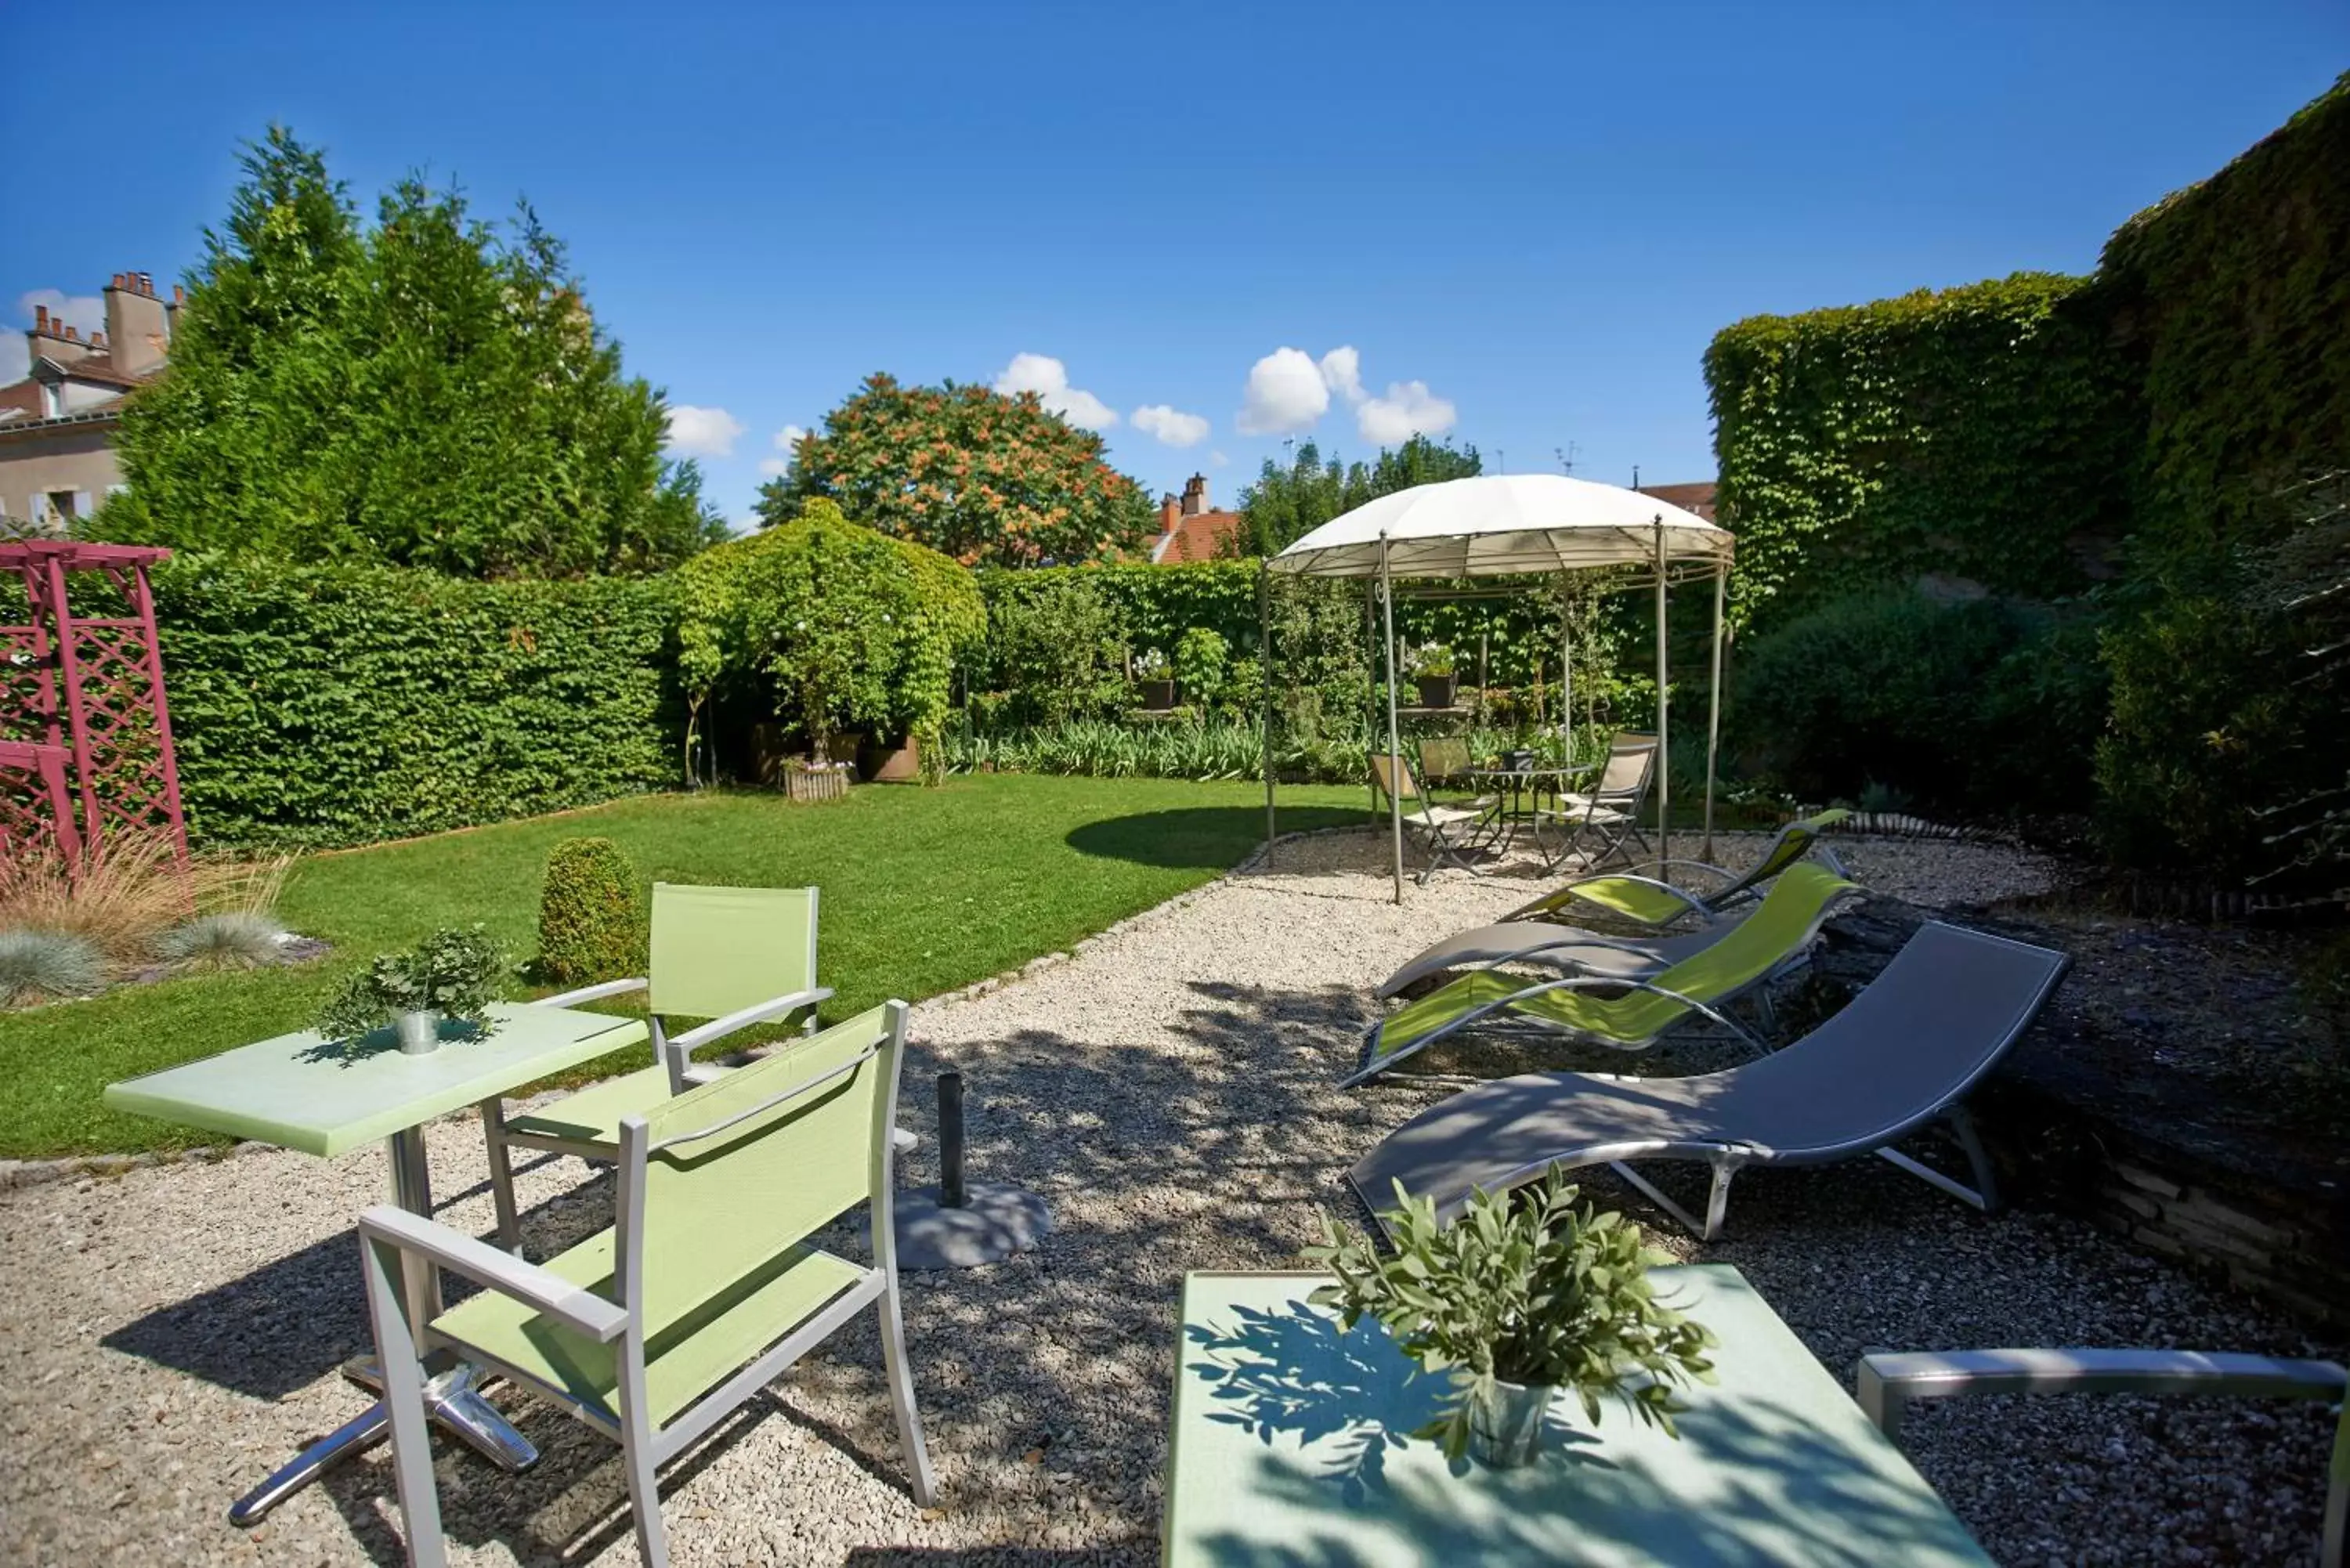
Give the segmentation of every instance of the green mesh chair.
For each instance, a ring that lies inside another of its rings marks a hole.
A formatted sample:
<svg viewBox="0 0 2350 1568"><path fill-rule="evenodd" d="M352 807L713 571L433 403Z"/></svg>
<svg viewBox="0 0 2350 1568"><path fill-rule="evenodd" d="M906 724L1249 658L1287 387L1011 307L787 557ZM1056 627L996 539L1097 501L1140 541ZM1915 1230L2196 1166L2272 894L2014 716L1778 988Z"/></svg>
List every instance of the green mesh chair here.
<svg viewBox="0 0 2350 1568"><path fill-rule="evenodd" d="M1721 1012L1718 1006L1802 962L1835 903L1859 888L1825 867L1802 863L1783 873L1759 907L1721 940L1646 980L1615 975L1536 980L1496 967L1472 969L1386 1017L1367 1032L1357 1066L1342 1083L1351 1086L1380 1075L1406 1057L1471 1025L1507 1024L1585 1039L1627 1051L1642 1049L1693 1013L1724 1027L1761 1054L1765 1048ZM1523 952L1503 961L1524 961Z"/></svg>
<svg viewBox="0 0 2350 1568"><path fill-rule="evenodd" d="M927 1507L935 1495L904 1345L895 1254L892 1127L908 1009L894 1001L764 1059L620 1119L617 1224L538 1266L394 1205L373 1206L359 1220L369 1310L383 1374L408 1559L420 1566L445 1562L425 1404L426 1363L454 1355L495 1371L620 1445L642 1560L653 1568L668 1563L656 1472L867 1307L879 1307L882 1355L913 1498ZM873 1260L863 1265L809 1245L807 1238L862 1204L868 1211ZM485 1288L452 1310L438 1310L439 1272L447 1269Z"/></svg>
<svg viewBox="0 0 2350 1568"><path fill-rule="evenodd" d="M600 1084L527 1115L508 1117L499 1099L482 1104L500 1240L511 1251L521 1245L510 1149L516 1147L607 1160L617 1158L619 1121L717 1076L723 1069L692 1062L695 1050L754 1025L782 1022L805 1012L804 1029L814 1031L816 1005L834 992L816 984L817 888L748 888L656 884L652 893L649 976L610 981L542 999L540 1005L566 1005L640 991L648 992L654 1064ZM673 1037L666 1032L664 1019L710 1020Z"/></svg>
<svg viewBox="0 0 2350 1568"><path fill-rule="evenodd" d="M1816 850L1834 869L1837 865L1820 842L1827 829L1851 814L1841 808L1824 811L1784 826L1754 866L1741 874L1706 862L1676 858L1653 863L1660 873L1671 867L1717 881L1711 890L1688 889L1659 877L1621 873L1579 878L1503 916L1505 921L1527 920L1579 903L1649 927L1663 926L1692 915L1708 923L1742 902L1760 896L1762 887Z"/></svg>

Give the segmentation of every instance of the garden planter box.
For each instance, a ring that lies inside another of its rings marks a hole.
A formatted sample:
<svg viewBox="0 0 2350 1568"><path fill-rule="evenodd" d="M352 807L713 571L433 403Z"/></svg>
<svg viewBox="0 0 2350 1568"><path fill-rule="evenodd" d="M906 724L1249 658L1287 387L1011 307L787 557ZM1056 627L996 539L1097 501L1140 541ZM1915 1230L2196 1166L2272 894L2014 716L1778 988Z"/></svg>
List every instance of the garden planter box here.
<svg viewBox="0 0 2350 1568"><path fill-rule="evenodd" d="M1175 704L1175 682L1171 680L1145 680L1139 682L1143 707L1146 711L1161 711L1171 710Z"/></svg>
<svg viewBox="0 0 2350 1568"><path fill-rule="evenodd" d="M858 763L861 776L868 782L885 784L912 784L920 781L920 761L918 742L912 736L898 746L869 746L858 755Z"/></svg>
<svg viewBox="0 0 2350 1568"><path fill-rule="evenodd" d="M853 771L846 767L815 770L786 766L779 772L782 786L790 798L800 801L821 801L839 798L847 795Z"/></svg>
<svg viewBox="0 0 2350 1568"><path fill-rule="evenodd" d="M1418 677L1416 682L1420 706L1432 709L1449 709L1454 705L1457 677L1452 675Z"/></svg>

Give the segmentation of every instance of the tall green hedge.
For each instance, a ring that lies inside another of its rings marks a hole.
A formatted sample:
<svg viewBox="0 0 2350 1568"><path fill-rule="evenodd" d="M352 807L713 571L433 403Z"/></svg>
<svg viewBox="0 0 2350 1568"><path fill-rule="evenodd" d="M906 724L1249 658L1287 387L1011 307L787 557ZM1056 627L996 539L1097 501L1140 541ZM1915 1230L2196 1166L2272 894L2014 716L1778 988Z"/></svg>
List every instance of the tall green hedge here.
<svg viewBox="0 0 2350 1568"><path fill-rule="evenodd" d="M2207 181L2176 192L2126 222L2106 244L2100 280L2111 294L2117 348L2142 388L2144 468L2139 545L2142 567L2175 588L2191 587L2220 556L2243 545L2268 545L2295 525L2296 509L2271 504L2275 493L2317 475L2350 468L2350 72L2332 88Z"/></svg>
<svg viewBox="0 0 2350 1568"><path fill-rule="evenodd" d="M575 806L658 787L673 776L676 742L671 592L662 580L473 581L391 567L292 567L183 556L157 570L154 587L183 800L192 834L205 843L354 844Z"/></svg>
<svg viewBox="0 0 2350 1568"><path fill-rule="evenodd" d="M1732 596L1742 621L1780 622L1832 600L1942 573L2001 592L2043 598L2085 587L2084 558L2098 555L2126 521L2136 422L2130 375L2111 346L2106 301L2091 280L2029 272L1962 287L1799 315L1752 317L1723 330L1703 361L1716 421L1721 508L1739 537Z"/></svg>

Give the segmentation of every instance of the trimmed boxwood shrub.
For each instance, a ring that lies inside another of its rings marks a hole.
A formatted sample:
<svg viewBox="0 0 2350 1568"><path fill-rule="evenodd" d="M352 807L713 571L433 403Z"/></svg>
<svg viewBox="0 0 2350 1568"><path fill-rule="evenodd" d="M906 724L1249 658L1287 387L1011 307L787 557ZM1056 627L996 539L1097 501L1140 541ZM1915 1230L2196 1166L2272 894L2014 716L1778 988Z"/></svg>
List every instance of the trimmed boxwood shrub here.
<svg viewBox="0 0 2350 1568"><path fill-rule="evenodd" d="M608 837L592 836L562 840L549 853L540 904L538 964L542 978L567 987L619 978L638 972L646 940L635 868L623 851Z"/></svg>
<svg viewBox="0 0 2350 1568"><path fill-rule="evenodd" d="M1849 597L1764 635L1741 652L1730 709L1730 742L1742 772L1773 781L1807 800L1858 799L1873 785L1939 810L1998 814L2012 809L2083 811L2104 692L2092 621L1985 598L1944 605L1913 594Z"/></svg>

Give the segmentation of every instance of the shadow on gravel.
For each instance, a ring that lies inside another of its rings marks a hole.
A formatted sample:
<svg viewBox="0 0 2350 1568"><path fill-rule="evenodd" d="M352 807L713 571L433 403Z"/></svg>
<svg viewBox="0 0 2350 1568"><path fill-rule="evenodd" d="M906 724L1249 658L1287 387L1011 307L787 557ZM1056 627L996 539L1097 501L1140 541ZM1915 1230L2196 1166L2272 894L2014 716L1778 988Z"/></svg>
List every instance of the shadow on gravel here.
<svg viewBox="0 0 2350 1568"><path fill-rule="evenodd" d="M1221 870L1234 864L1263 841L1264 816L1261 807L1188 807L1140 814L1087 823L1066 835L1066 842L1083 854L1157 867ZM1284 834L1365 825L1373 820L1366 810L1306 805L1282 810L1278 826Z"/></svg>

